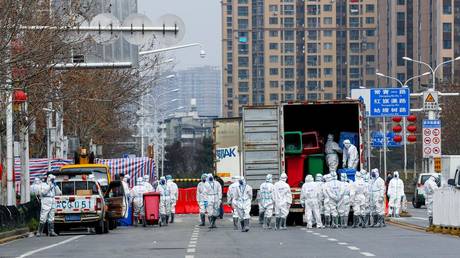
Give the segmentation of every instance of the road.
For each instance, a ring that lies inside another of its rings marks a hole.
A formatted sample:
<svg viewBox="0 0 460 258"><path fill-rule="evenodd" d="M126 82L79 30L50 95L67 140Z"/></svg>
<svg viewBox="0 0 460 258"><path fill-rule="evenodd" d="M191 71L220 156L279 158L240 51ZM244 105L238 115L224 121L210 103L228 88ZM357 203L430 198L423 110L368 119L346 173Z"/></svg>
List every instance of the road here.
<svg viewBox="0 0 460 258"><path fill-rule="evenodd" d="M394 220L423 227L427 227L428 225L428 221L426 207L422 205L422 208L413 208L411 204L408 204L408 211L411 216L409 217L391 218Z"/></svg>
<svg viewBox="0 0 460 258"><path fill-rule="evenodd" d="M203 257L342 257L457 257L460 252L459 238L448 236L408 230L389 225L384 228L352 229L321 229L307 230L303 227L291 227L285 231L264 230L252 220L252 229L247 233L232 230L232 223L228 216L217 222L218 228L211 231L206 227L197 227L197 216L190 215L178 216L177 223L169 226L160 228L156 227L122 227L103 235L97 235L84 233L70 234L53 238L47 237L38 238L32 237L11 242L0 246L0 257L99 257L184 257L188 258Z"/></svg>

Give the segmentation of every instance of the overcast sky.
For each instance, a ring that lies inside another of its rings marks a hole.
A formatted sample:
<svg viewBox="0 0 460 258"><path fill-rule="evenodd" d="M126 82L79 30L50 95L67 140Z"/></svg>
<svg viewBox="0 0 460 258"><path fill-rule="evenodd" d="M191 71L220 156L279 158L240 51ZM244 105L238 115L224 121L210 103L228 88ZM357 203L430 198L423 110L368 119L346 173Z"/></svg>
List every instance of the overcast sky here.
<svg viewBox="0 0 460 258"><path fill-rule="evenodd" d="M199 54L200 50L198 47L188 48L172 52L176 60L176 69L206 65L221 66L221 21L220 19L221 15L220 0L138 0L138 12L147 16L153 21L155 26L158 18L165 14L174 14L180 17L184 22L186 26L186 31L184 39L179 44L198 43L202 43L206 52L206 58L202 59Z"/></svg>

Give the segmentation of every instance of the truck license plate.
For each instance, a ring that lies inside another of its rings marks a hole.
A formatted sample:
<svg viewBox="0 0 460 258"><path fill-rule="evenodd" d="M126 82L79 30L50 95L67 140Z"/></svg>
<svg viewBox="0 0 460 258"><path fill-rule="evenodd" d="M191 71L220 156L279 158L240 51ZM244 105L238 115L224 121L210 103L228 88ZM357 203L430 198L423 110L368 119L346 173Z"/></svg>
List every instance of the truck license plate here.
<svg viewBox="0 0 460 258"><path fill-rule="evenodd" d="M80 221L81 219L79 214L72 214L70 215L66 215L65 218L66 221Z"/></svg>

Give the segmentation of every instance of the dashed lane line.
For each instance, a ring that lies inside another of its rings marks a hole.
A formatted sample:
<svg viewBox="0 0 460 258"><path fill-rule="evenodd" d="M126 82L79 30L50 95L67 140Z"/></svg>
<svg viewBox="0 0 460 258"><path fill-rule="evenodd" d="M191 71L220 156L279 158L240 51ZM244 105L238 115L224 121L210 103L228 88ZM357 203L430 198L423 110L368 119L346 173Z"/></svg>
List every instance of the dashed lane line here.
<svg viewBox="0 0 460 258"><path fill-rule="evenodd" d="M348 245L348 243L344 242L340 242L337 244L342 245Z"/></svg>
<svg viewBox="0 0 460 258"><path fill-rule="evenodd" d="M367 252L361 252L362 255L369 257L374 257L375 255L371 253Z"/></svg>
<svg viewBox="0 0 460 258"><path fill-rule="evenodd" d="M187 253L193 253L197 250L194 248L188 248L187 251Z"/></svg>
<svg viewBox="0 0 460 258"><path fill-rule="evenodd" d="M186 255L185 258L194 258L194 256L192 255Z"/></svg>
<svg viewBox="0 0 460 258"><path fill-rule="evenodd" d="M337 239L333 238L328 238L329 241L334 242L339 241Z"/></svg>
<svg viewBox="0 0 460 258"><path fill-rule="evenodd" d="M360 249L360 248L353 246L348 246L349 249L352 250L356 251Z"/></svg>
<svg viewBox="0 0 460 258"><path fill-rule="evenodd" d="M34 254L51 248L65 244L82 237L85 235L78 235L80 236L75 236L60 242L47 246L31 251L28 252L21 255L16 258L22 258L30 256Z"/></svg>

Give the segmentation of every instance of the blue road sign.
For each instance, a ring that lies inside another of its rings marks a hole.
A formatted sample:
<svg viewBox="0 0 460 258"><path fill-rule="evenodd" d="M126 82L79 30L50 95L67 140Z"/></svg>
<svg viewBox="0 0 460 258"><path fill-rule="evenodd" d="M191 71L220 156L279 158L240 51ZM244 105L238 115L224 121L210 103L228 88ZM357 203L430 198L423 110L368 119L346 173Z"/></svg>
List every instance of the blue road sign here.
<svg viewBox="0 0 460 258"><path fill-rule="evenodd" d="M370 89L370 117L380 117L403 116L408 116L410 112L410 92L408 88L386 88L382 89Z"/></svg>
<svg viewBox="0 0 460 258"><path fill-rule="evenodd" d="M371 133L371 146L375 148L382 148L383 146L383 133L381 132L375 131ZM396 133L390 132L388 132L387 135L387 146L388 148L392 147L393 148L397 148L402 146L402 144L394 141L393 138L395 134Z"/></svg>

